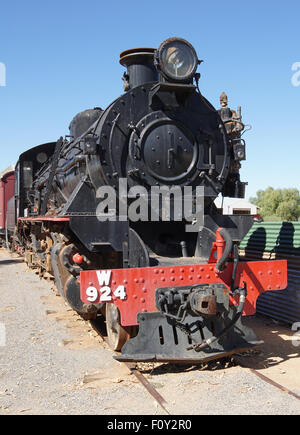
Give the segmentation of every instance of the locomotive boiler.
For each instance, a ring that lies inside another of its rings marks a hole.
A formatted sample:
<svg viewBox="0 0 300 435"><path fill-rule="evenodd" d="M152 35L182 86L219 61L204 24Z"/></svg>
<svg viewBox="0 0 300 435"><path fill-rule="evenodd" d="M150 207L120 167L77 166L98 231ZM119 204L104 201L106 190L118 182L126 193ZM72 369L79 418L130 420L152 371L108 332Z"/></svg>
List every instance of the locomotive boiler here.
<svg viewBox="0 0 300 435"><path fill-rule="evenodd" d="M246 183L241 182L239 172L240 162L245 159L245 143L240 134L244 127L240 117L229 113L225 106L219 113L204 97L199 88L198 57L193 46L182 38L169 38L156 49L142 48L122 51L119 62L126 68L123 76L124 92L104 110L96 108L79 113L70 123L70 136L31 149L21 155L16 170L18 187L16 243L22 246L29 266L38 268L41 275L53 274L59 292L77 312L87 318L105 315L110 346L121 353L115 358L125 361L203 361L228 355L258 344L254 332L242 324L241 315L255 313L256 298L264 290L282 289L286 287L286 263L282 261L239 262L238 245L252 225L253 217L242 215L224 216L213 203L218 195L240 198L244 197ZM167 202L162 201L162 194L167 192ZM189 203L187 213L181 210Z"/></svg>

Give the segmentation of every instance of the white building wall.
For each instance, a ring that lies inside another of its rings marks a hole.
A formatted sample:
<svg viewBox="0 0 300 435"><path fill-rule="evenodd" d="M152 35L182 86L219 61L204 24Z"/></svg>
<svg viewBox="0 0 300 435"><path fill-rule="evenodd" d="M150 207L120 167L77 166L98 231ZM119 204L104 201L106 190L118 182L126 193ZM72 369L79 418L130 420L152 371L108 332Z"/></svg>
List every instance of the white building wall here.
<svg viewBox="0 0 300 435"><path fill-rule="evenodd" d="M247 213L251 215L255 215L259 213L259 208L255 205L245 200L246 199L226 198L218 197L215 201L215 206L216 204L217 208L221 209L223 204L223 214L226 215L231 215L235 213L242 212L240 213L246 214Z"/></svg>

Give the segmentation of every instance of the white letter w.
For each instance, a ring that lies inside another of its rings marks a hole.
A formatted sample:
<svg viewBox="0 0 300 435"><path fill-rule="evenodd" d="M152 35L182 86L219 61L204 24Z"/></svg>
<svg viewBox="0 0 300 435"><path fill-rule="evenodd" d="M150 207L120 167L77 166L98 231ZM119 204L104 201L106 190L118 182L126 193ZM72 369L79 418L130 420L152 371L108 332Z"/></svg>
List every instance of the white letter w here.
<svg viewBox="0 0 300 435"><path fill-rule="evenodd" d="M96 271L98 280L100 286L104 286L102 285L108 286L110 282L111 272L111 270L107 270L109 271Z"/></svg>

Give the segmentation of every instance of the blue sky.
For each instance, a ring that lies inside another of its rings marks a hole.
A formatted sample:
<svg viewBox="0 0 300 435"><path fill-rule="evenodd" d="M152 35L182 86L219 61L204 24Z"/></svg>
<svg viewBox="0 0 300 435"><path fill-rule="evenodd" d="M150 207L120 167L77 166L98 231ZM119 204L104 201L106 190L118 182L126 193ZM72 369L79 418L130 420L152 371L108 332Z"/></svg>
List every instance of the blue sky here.
<svg viewBox="0 0 300 435"><path fill-rule="evenodd" d="M244 2L234 0L227 2L217 0L213 2L172 0L158 1L129 0L125 1L67 0L13 0L6 2L2 1L0 7L0 62L6 64L6 87L0 87L0 140L1 154L0 171L17 160L19 154L26 149L44 142L55 140L62 135L68 134L68 125L74 115L84 109L97 106L104 108L123 92L121 78L124 70L119 63L119 53L127 48L147 46L156 47L165 39L171 36L180 36L190 41L196 49L199 58L205 61L199 68L201 74L200 85L202 92L215 107L219 107L219 95L224 91L229 95L229 105L234 108L241 104L244 122L252 126L252 130L245 134L247 145L247 161L243 163L241 175L243 181L248 181L246 197L253 196L258 189L288 187L300 187L300 124L299 119L300 87L292 87L292 65L300 60L300 5L299 1L289 0L282 2L260 1Z"/></svg>

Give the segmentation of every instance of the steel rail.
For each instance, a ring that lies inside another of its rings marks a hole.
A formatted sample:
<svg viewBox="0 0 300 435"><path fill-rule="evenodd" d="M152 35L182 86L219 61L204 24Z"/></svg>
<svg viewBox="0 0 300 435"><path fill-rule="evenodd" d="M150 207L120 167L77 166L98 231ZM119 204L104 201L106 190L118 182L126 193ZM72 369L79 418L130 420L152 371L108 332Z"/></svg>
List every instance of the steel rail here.
<svg viewBox="0 0 300 435"><path fill-rule="evenodd" d="M240 361L238 357L233 359L242 367L247 369L252 373L267 383L288 394L294 397L299 400L300 400L300 396L289 389L278 383L265 375L250 367Z"/></svg>
<svg viewBox="0 0 300 435"><path fill-rule="evenodd" d="M272 379L249 367L247 367L250 371L263 380L268 383L282 391L291 395L297 399L300 400L300 396L295 393L287 388L276 382L272 380Z"/></svg>
<svg viewBox="0 0 300 435"><path fill-rule="evenodd" d="M150 383L145 377L136 367L135 363L125 362L121 362L126 365L131 372L145 388L148 392L155 400L164 411L169 415L171 415L164 405L168 405L166 401L157 391ZM243 368L248 369L252 373L265 382L273 386L281 391L286 393L290 395L299 400L300 400L300 396L294 392L254 369L241 362L239 357L233 355L234 361ZM109 346L108 340L101 332L93 320L90 320L89 323L92 328L105 343ZM113 352L111 348L109 349Z"/></svg>
<svg viewBox="0 0 300 435"><path fill-rule="evenodd" d="M146 378L136 367L135 363L126 362L122 362L123 365L124 363L131 372L145 388L148 392L155 400L164 411L170 416L170 412L166 409L165 405L167 405L166 401L160 394L151 384ZM90 320L89 323L94 330L100 337L103 341L105 343L109 346L108 340L101 332L93 320ZM114 352L115 356L118 353ZM113 352L111 348L109 349Z"/></svg>
<svg viewBox="0 0 300 435"><path fill-rule="evenodd" d="M150 394L162 408L166 413L170 415L169 411L165 408L164 404L167 405L166 401L149 382L145 377L136 367L134 363L123 362L130 369L133 374L146 389Z"/></svg>

